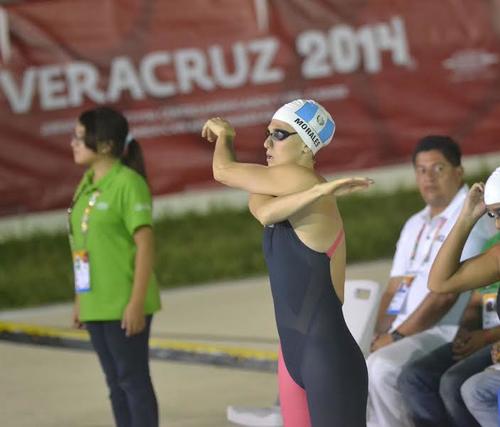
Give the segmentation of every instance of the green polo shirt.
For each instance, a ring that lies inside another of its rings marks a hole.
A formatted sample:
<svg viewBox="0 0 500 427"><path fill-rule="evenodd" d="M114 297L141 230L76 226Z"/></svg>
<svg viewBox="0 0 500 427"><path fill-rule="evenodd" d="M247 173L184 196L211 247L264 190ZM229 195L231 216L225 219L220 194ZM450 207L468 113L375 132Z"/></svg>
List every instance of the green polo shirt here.
<svg viewBox="0 0 500 427"><path fill-rule="evenodd" d="M96 182L92 183L93 171L89 169L84 175L75 193L75 198L70 220L71 232L71 250L87 250L89 256L90 276L90 290L80 293L80 320L85 321L108 320L121 320L125 308L129 301L133 285L136 248L133 235L140 226L152 226L152 197L146 181L138 173L117 161L106 175ZM161 308L157 281L152 273L149 283L145 303L145 314L151 314ZM88 216L88 232L84 236L81 225L85 210L89 204L89 199L96 190L100 193Z"/></svg>
<svg viewBox="0 0 500 427"><path fill-rule="evenodd" d="M485 243L482 249L482 252L485 252L493 246L499 243L500 243L500 232L498 232ZM491 293L497 293L500 286L500 281L497 281L497 282L479 289L478 289L480 293L486 294Z"/></svg>

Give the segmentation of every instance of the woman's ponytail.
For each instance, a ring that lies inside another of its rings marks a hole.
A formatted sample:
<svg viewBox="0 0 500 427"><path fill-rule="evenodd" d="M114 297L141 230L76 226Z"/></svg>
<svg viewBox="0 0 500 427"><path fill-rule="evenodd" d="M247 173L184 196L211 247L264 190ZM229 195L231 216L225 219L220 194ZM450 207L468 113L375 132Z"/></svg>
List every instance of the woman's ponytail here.
<svg viewBox="0 0 500 427"><path fill-rule="evenodd" d="M127 140L123 155L121 158L122 163L127 166L134 170L141 175L147 180L147 177L145 165L141 147L139 143L135 139L131 138L130 140Z"/></svg>

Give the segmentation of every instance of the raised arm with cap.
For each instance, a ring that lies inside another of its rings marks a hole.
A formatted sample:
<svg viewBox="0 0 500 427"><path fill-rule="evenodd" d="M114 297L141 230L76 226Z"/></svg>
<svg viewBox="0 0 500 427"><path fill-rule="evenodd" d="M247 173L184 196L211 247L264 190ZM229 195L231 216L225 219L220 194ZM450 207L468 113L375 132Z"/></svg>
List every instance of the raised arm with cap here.
<svg viewBox="0 0 500 427"><path fill-rule="evenodd" d="M296 100L282 106L274 115L268 128L269 133L264 143L267 152L271 152L277 155L268 157L274 161L266 167L262 165L238 162L234 154L233 141L235 134L234 128L225 120L219 117L209 119L205 124L202 130L202 136L211 142L215 142L215 147L213 159L213 173L216 180L229 186L242 189L251 193L276 196L289 194L309 189L314 185L323 181L314 171L314 155L322 148L326 146L331 142L335 129L335 124L330 114L319 104L311 100Z"/></svg>
<svg viewBox="0 0 500 427"><path fill-rule="evenodd" d="M211 142L215 142L213 161L213 173L216 180L228 186L259 194L277 196L289 194L308 189L321 181L312 169L291 163L272 167L256 164L238 162L234 153L233 144L235 133L234 129L226 120L219 118L214 118L207 121L203 127L202 136Z"/></svg>
<svg viewBox="0 0 500 427"><path fill-rule="evenodd" d="M460 257L466 241L473 227L479 219L487 210L483 199L484 187L483 183L476 183L471 188L458 219L439 251L433 264L429 277L428 285L429 289L437 293L460 292L488 285L500 279L500 245L495 245L486 252L460 263Z"/></svg>

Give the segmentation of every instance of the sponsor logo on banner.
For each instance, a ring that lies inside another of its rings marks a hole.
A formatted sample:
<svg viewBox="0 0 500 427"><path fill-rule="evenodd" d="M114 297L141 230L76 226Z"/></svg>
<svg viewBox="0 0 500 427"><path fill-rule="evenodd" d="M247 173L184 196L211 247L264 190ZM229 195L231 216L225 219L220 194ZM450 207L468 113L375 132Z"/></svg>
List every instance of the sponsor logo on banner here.
<svg viewBox="0 0 500 427"><path fill-rule="evenodd" d="M452 81L459 82L464 81L475 80L481 78L492 78L496 77L496 71L491 67L499 63L499 54L479 49L465 49L454 52L450 57L443 61L442 65L446 69L450 70L452 73Z"/></svg>

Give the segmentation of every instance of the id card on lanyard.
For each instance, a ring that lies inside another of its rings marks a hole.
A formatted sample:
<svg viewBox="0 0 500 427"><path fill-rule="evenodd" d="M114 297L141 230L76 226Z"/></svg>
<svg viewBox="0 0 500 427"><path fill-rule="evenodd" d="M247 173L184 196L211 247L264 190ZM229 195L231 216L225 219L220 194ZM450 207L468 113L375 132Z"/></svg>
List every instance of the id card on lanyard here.
<svg viewBox="0 0 500 427"><path fill-rule="evenodd" d="M83 213L81 223L80 225L82 234L84 239L84 249L76 250L73 251L73 265L75 285L75 292L80 293L89 292L91 288L89 254L86 248L87 238L89 227L90 212L95 205L100 192L97 190L93 192ZM72 233L71 218L72 208L75 204L79 196L79 194L74 200L71 207L68 210L69 232L71 240L74 233Z"/></svg>
<svg viewBox="0 0 500 427"><path fill-rule="evenodd" d="M87 250L81 250L79 251L73 251L73 264L75 284L75 291L78 293L86 292L90 291L90 270L88 254Z"/></svg>
<svg viewBox="0 0 500 427"><path fill-rule="evenodd" d="M416 270L412 270L407 273L400 282L396 291L390 303L386 312L387 314L396 316L402 311L408 296L412 284L417 274ZM440 221L436 228L434 235L426 255L423 259L421 264L423 265L430 261L433 245L438 238L441 230L447 220L446 218L440 218ZM427 223L424 222L416 238L410 259L410 265L412 268L416 258L419 245Z"/></svg>
<svg viewBox="0 0 500 427"><path fill-rule="evenodd" d="M397 290L392 299L386 312L389 315L398 315L402 310L406 301L411 285L415 278L415 275L405 275L402 279L398 286Z"/></svg>
<svg viewBox="0 0 500 427"><path fill-rule="evenodd" d="M496 303L497 297L497 293L486 293L482 295L482 323L483 329L490 329L500 325L500 320L497 311Z"/></svg>

